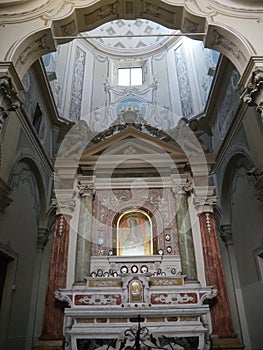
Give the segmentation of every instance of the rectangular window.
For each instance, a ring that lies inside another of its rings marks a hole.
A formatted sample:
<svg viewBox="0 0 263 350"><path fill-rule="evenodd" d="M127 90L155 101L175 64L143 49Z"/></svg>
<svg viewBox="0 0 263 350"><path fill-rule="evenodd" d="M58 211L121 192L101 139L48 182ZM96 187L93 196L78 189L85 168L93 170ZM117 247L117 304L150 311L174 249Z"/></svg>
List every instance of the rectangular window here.
<svg viewBox="0 0 263 350"><path fill-rule="evenodd" d="M142 85L142 67L131 67L129 68L119 68L118 71L118 86L129 86Z"/></svg>

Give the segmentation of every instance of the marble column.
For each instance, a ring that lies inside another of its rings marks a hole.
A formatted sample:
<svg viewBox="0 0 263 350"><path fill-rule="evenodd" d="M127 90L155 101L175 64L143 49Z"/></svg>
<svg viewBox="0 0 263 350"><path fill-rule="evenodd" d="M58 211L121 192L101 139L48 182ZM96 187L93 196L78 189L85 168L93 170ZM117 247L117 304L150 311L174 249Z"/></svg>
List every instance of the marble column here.
<svg viewBox="0 0 263 350"><path fill-rule="evenodd" d="M220 251L217 236L215 221L213 211L213 206L216 202L216 197L204 198L200 198L196 197L194 202L199 213L199 217L200 229L202 238L203 254L205 269L206 283L208 286L212 286L216 288L218 292L218 294L214 301L210 302L210 307L212 323L212 334L222 338L230 338L235 337L228 301L225 280Z"/></svg>
<svg viewBox="0 0 263 350"><path fill-rule="evenodd" d="M67 272L69 237L71 214L76 203L72 200L64 201L59 202L55 201L55 205L57 210L55 229L52 248L47 288L44 319L41 340L57 341L56 340L62 341L63 337L63 330L64 314L63 305L55 299L54 292L61 288L66 288Z"/></svg>
<svg viewBox="0 0 263 350"><path fill-rule="evenodd" d="M174 194L176 203L176 219L177 225L179 246L182 272L188 280L197 280L197 275L196 264L192 232L191 223L189 212L188 201L189 184L185 184L181 185L176 185L173 189Z"/></svg>
<svg viewBox="0 0 263 350"><path fill-rule="evenodd" d="M91 245L92 233L92 212L93 192L93 188L87 185L79 184L80 205L79 220L77 238L76 251L75 274L75 282L83 282L85 278L89 276L90 272Z"/></svg>

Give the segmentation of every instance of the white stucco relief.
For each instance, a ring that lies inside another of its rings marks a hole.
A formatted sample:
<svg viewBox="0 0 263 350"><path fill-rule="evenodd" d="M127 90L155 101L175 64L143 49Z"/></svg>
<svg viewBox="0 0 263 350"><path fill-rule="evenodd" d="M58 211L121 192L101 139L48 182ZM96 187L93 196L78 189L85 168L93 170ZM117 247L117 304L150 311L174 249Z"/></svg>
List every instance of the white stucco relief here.
<svg viewBox="0 0 263 350"><path fill-rule="evenodd" d="M263 14L263 6L254 0L256 11L245 15L246 8L241 9L244 2L236 3L245 17L233 19L233 12L231 8L227 11L215 1L184 1L180 3L172 1L168 4L162 1L158 2L153 9L148 2L136 3L130 8L130 13L125 13L125 9L117 2L113 1L104 5L104 1L90 2L87 7L87 1L79 0L67 2L66 1L30 1L18 3L7 7L6 2L0 3L0 19L4 31L9 35L3 35L0 60L7 60L12 62L21 78L27 69L33 62L44 54L55 50L57 44L62 42L54 39L54 37L76 36L79 32L95 28L100 24L119 18L143 18L146 11L150 19L161 24L165 22L169 27L179 28L185 32L206 32L209 22L207 35L201 35L199 39L205 39L206 46L219 51L226 55L236 66L240 73L244 70L251 54L262 54L262 46L259 38L254 35L253 27L258 31L262 30L263 23L260 19ZM214 22L219 27L226 28L223 33L217 30L221 39L215 42ZM240 51L237 58L232 50L227 50L231 45L238 47ZM185 6L185 19L181 24L182 10ZM21 61L21 54L25 56L25 52L28 59ZM225 43L229 43L226 48Z"/></svg>

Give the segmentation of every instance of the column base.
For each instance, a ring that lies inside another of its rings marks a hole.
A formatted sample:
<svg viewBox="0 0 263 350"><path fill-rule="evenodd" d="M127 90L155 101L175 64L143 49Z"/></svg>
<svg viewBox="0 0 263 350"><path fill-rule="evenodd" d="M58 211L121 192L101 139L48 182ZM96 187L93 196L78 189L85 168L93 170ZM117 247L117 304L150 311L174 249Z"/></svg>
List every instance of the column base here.
<svg viewBox="0 0 263 350"><path fill-rule="evenodd" d="M240 341L238 338L213 338L212 341L212 350L233 350L244 349L245 347Z"/></svg>
<svg viewBox="0 0 263 350"><path fill-rule="evenodd" d="M39 340L35 346L34 346L32 350L63 350L63 341L61 340Z"/></svg>

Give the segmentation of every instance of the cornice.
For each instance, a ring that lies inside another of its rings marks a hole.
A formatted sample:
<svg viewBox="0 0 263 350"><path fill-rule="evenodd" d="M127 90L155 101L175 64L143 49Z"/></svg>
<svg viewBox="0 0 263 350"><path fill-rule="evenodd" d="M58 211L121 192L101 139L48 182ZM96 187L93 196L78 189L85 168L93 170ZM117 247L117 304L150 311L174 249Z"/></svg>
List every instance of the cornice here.
<svg viewBox="0 0 263 350"><path fill-rule="evenodd" d="M263 8L262 3L261 1L255 4L255 0L254 3L250 1L248 6L246 6L242 5L241 1L237 4L235 5L228 0L219 0L221 1L215 0L209 0L210 3L208 7L213 9L216 10L222 14L232 17L239 17L241 16L247 18L253 18L258 17L259 12L263 12Z"/></svg>

